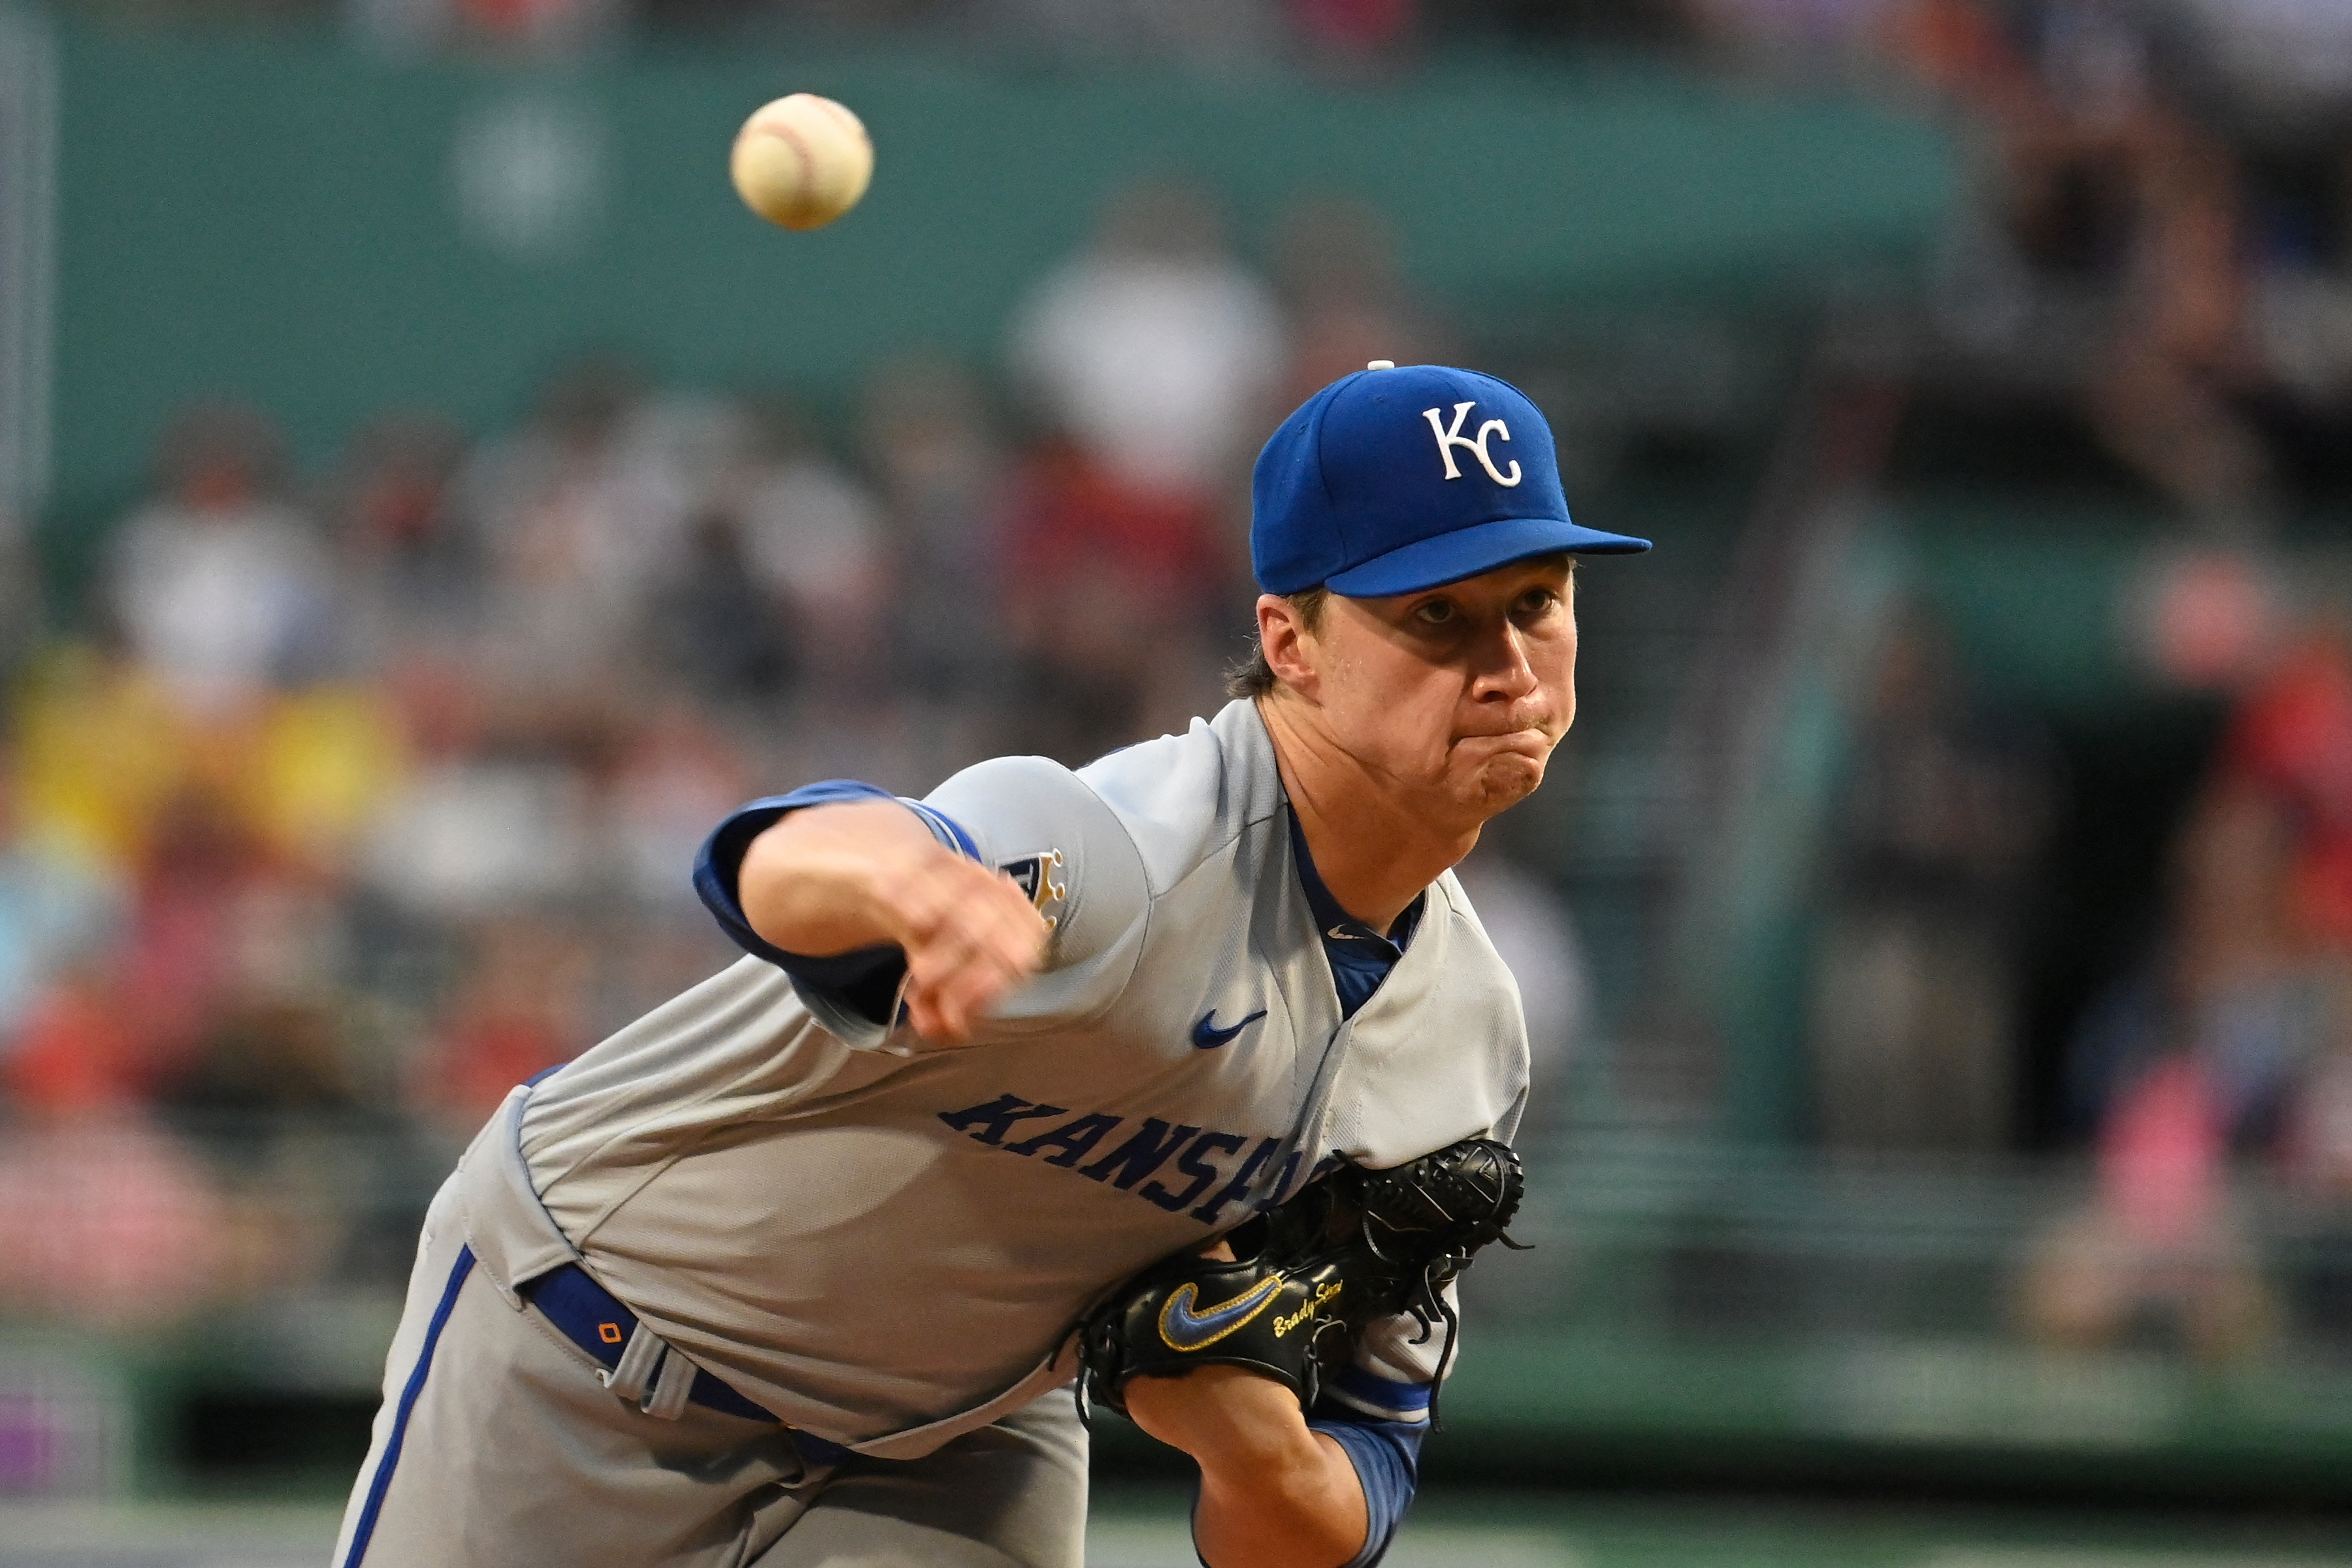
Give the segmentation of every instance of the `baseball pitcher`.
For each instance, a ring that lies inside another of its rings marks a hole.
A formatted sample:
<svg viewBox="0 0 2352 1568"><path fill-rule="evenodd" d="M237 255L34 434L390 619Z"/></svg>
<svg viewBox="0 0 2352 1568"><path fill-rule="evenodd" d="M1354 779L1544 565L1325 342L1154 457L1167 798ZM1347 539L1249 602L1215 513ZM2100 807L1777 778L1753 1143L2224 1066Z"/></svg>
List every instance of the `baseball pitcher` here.
<svg viewBox="0 0 2352 1568"><path fill-rule="evenodd" d="M1432 1402L1456 1339L1452 1278L1507 1226L1520 1181L1509 1142L1525 1094L1528 1054L1515 984L1451 873L1489 818L1531 793L1574 715L1572 555L1648 548L1570 521L1546 422L1516 388L1465 369L1376 363L1317 393L1274 433L1255 468L1252 536L1260 649L1222 712L1077 770L1020 756L981 763L915 802L841 780L751 803L715 828L693 872L701 897L746 956L508 1099L431 1205L368 1457L345 1512L338 1568L790 1568L824 1563L1077 1566L1083 1560L1087 1408L1127 1416L1199 1463L1194 1540L1210 1568L1328 1568L1377 1562L1409 1503Z"/></svg>

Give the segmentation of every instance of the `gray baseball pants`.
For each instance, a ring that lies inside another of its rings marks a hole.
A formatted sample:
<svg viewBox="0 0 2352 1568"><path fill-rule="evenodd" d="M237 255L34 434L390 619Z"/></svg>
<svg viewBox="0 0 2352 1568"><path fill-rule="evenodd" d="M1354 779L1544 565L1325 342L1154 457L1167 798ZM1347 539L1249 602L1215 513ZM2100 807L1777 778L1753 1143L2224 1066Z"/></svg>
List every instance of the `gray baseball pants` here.
<svg viewBox="0 0 2352 1568"><path fill-rule="evenodd" d="M470 1260L452 1193L446 1187L428 1215L368 1455L344 1516L334 1568L1083 1568L1087 1441L1064 1390L915 1460L851 1459L831 1467L803 1463L788 1430L689 1404L677 1420L656 1418L606 1391L595 1363L531 1309L515 1310Z"/></svg>

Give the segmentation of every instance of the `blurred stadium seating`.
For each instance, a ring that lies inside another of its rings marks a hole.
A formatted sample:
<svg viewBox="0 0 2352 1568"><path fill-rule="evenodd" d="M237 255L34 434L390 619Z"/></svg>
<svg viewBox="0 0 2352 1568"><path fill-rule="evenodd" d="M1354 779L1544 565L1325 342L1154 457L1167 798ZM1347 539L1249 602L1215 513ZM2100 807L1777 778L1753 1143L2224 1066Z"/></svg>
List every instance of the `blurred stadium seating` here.
<svg viewBox="0 0 2352 1568"><path fill-rule="evenodd" d="M92 0L0 15L0 1493L67 1500L342 1485L359 1456L422 1206L489 1104L729 957L686 884L698 837L740 798L832 773L918 793L964 762L1013 748L1080 760L1202 711L1247 627L1242 479L1259 432L1307 391L1371 356L1473 362L1519 381L1553 416L1579 516L1660 546L1582 573L1582 718L1545 794L1499 823L1464 875L1522 979L1538 1057L1526 1255L1482 1265L1433 1476L1449 1482L1759 1484L2333 1504L2352 1489L2352 52L2331 0L1144 4L358 0L350 5ZM834 230L785 237L733 204L723 150L744 111L795 88L852 102L880 149L872 196Z"/></svg>

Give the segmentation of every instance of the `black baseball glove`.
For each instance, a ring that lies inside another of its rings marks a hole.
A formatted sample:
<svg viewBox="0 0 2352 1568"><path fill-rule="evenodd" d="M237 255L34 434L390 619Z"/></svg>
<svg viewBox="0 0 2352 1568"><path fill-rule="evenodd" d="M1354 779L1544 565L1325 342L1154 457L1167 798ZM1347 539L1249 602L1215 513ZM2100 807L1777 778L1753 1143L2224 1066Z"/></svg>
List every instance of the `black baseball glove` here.
<svg viewBox="0 0 2352 1568"><path fill-rule="evenodd" d="M1090 1401L1126 1415L1123 1388L1133 1375L1175 1375L1210 1363L1242 1366L1286 1384L1311 1408L1325 1374L1347 1364L1357 1333L1373 1321L1409 1312L1421 1323L1423 1343L1439 1321L1448 1331L1436 1377L1442 1381L1452 1354L1455 1319L1444 1289L1490 1241L1518 1247L1504 1232L1520 1202L1525 1180L1516 1152L1496 1141L1474 1137L1390 1170L1372 1170L1346 1161L1281 1205L1252 1218L1227 1237L1234 1260L1212 1259L1192 1249L1164 1258L1134 1278L1086 1317L1078 1331L1080 1412Z"/></svg>

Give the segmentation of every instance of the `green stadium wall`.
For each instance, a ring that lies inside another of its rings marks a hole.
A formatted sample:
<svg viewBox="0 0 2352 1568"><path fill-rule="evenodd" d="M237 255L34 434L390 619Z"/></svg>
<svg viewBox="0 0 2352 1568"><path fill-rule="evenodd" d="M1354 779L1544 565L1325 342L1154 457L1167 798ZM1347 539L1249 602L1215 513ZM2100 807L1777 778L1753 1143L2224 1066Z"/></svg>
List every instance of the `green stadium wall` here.
<svg viewBox="0 0 2352 1568"><path fill-rule="evenodd" d="M52 513L98 520L139 485L158 433L174 409L200 395L244 399L283 422L298 459L314 464L375 414L429 407L478 430L516 416L550 365L587 346L625 352L658 377L693 384L782 387L835 402L879 359L920 351L992 362L1007 310L1042 272L1080 242L1107 195L1143 173L1197 177L1227 202L1246 248L1296 197L1336 193L1370 200L1392 218L1408 273L1490 342L1597 301L1738 288L1813 294L1841 277L1916 265L1937 233L1957 182L1948 138L1933 123L1846 97L1779 95L1698 84L1645 68L1460 64L1377 87L1323 84L1272 70L1234 79L765 47L641 52L564 67L376 60L330 37L109 33L74 26L61 32ZM856 107L877 142L877 176L865 205L831 229L790 236L747 215L726 182L726 151L749 109L794 89L824 91ZM556 159L555 176L505 225L467 221L464 190L491 188L533 157Z"/></svg>

